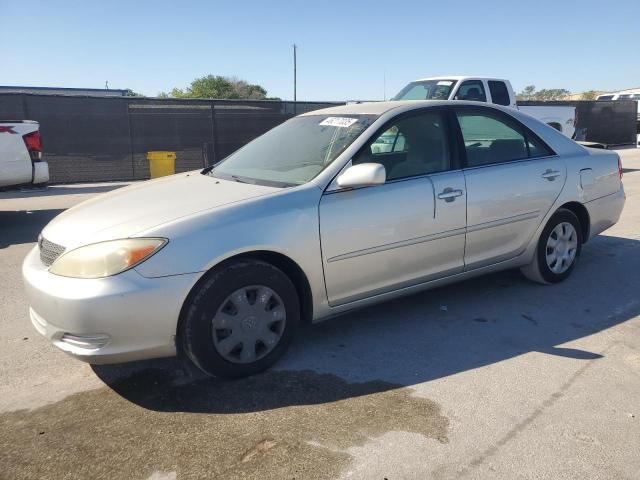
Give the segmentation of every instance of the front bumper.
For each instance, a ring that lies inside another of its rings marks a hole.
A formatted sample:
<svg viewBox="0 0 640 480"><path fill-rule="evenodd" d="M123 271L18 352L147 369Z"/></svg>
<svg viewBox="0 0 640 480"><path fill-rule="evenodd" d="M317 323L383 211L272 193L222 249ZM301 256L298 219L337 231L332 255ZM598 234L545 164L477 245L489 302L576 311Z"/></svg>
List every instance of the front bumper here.
<svg viewBox="0 0 640 480"><path fill-rule="evenodd" d="M37 245L29 253L23 262L23 278L30 306L31 322L38 332L50 339L55 346L78 359L94 364L115 363L176 355L175 338L178 317L184 300L199 277L197 273L155 278L143 277L133 269L114 276L98 279L80 279L63 277L51 274L40 260Z"/></svg>

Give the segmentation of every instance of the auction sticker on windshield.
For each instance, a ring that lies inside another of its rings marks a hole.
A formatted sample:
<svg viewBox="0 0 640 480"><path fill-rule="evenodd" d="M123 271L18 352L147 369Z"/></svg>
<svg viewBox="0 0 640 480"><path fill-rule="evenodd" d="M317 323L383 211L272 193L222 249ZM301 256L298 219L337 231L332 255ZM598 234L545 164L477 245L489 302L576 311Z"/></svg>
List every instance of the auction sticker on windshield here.
<svg viewBox="0 0 640 480"><path fill-rule="evenodd" d="M345 128L349 127L356 123L358 120L357 118L335 117L328 117L318 124L324 126L329 126Z"/></svg>

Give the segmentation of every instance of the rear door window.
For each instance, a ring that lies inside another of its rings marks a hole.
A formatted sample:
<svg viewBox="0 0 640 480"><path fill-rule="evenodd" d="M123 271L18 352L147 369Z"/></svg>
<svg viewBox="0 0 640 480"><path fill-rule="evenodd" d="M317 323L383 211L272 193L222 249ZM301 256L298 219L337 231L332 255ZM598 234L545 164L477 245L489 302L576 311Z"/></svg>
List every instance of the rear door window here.
<svg viewBox="0 0 640 480"><path fill-rule="evenodd" d="M500 81L488 81L489 88L491 95L493 103L506 106L510 105L510 98L508 90L504 82Z"/></svg>
<svg viewBox="0 0 640 480"><path fill-rule="evenodd" d="M554 154L544 143L532 134L528 134L524 126L514 119L506 118L495 112L473 108L456 110L456 114L464 142L468 167L474 167L525 159L542 157Z"/></svg>

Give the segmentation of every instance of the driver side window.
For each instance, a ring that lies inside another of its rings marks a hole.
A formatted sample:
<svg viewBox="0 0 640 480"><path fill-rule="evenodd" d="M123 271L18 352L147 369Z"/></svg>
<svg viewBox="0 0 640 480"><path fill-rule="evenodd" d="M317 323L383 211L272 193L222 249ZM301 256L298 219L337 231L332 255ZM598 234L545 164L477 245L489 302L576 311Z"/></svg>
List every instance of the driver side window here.
<svg viewBox="0 0 640 480"><path fill-rule="evenodd" d="M399 119L391 124L385 131L367 144L353 159L352 164L369 163L379 163L385 167L387 181L395 180L444 171L450 169L450 154L445 121L441 112L433 111Z"/></svg>

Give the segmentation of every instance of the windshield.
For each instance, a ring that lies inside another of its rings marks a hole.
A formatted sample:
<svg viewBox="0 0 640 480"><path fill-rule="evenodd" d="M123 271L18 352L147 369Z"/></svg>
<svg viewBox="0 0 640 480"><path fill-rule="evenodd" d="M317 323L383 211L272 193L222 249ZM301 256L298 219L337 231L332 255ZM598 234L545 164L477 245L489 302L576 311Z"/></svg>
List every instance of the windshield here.
<svg viewBox="0 0 640 480"><path fill-rule="evenodd" d="M618 100L640 100L640 94L624 94L618 96Z"/></svg>
<svg viewBox="0 0 640 480"><path fill-rule="evenodd" d="M372 115L313 115L293 118L252 141L231 155L211 170L203 172L213 176L242 182L278 186L290 186L304 184L316 176L342 153L378 116Z"/></svg>
<svg viewBox="0 0 640 480"><path fill-rule="evenodd" d="M392 100L447 100L456 82L455 80L424 80L410 83L401 90Z"/></svg>

